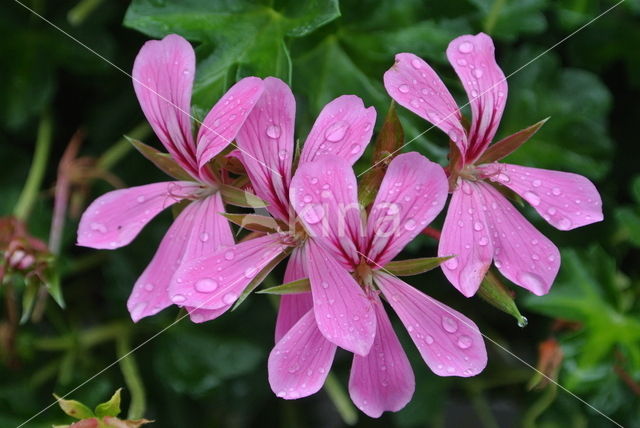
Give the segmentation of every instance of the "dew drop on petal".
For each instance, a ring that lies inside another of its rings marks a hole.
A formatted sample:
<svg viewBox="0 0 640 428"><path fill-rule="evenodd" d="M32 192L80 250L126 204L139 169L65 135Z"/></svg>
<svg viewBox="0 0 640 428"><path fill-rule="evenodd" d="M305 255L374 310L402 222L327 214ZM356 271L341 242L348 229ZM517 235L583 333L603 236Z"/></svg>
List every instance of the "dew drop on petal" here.
<svg viewBox="0 0 640 428"><path fill-rule="evenodd" d="M96 231L101 233L105 233L107 232L107 228L104 224L95 222L90 224L90 228L92 231Z"/></svg>
<svg viewBox="0 0 640 428"><path fill-rule="evenodd" d="M181 294L177 294L173 296L172 295L171 301L176 304L180 304L184 302L186 299L187 298L183 295Z"/></svg>
<svg viewBox="0 0 640 428"><path fill-rule="evenodd" d="M398 90L402 93L406 93L405 94L409 92L409 86L406 84L400 84L402 85L398 86Z"/></svg>
<svg viewBox="0 0 640 428"><path fill-rule="evenodd" d="M343 121L339 121L327 128L325 132L325 137L327 141L333 142L337 142L341 141L344 137L349 126L347 122Z"/></svg>
<svg viewBox="0 0 640 428"><path fill-rule="evenodd" d="M408 219L406 223L405 222L404 227L407 231L411 231L415 229L416 227L416 221L413 219Z"/></svg>
<svg viewBox="0 0 640 428"><path fill-rule="evenodd" d="M225 294L222 300L223 300L224 303L228 305L232 304L238 297L238 295L234 293L230 292L230 293Z"/></svg>
<svg viewBox="0 0 640 428"><path fill-rule="evenodd" d="M568 230L571 228L572 224L571 220L567 219L569 218L563 217L558 223L557 228L561 230Z"/></svg>
<svg viewBox="0 0 640 428"><path fill-rule="evenodd" d="M469 336L465 335L461 335L458 339L457 344L459 348L463 349L467 349L471 346L473 342L472 340Z"/></svg>
<svg viewBox="0 0 640 428"><path fill-rule="evenodd" d="M458 327L457 323L454 319L447 316L443 316L442 319L442 325L443 329L449 333L453 333L457 331Z"/></svg>
<svg viewBox="0 0 640 428"><path fill-rule="evenodd" d="M523 196L530 204L534 206L538 206L539 205L541 201L539 196L535 193L530 191L527 191Z"/></svg>
<svg viewBox="0 0 640 428"><path fill-rule="evenodd" d="M281 130L280 126L276 125L269 125L266 130L266 135L270 138L275 139L279 138L281 134Z"/></svg>
<svg viewBox="0 0 640 428"><path fill-rule="evenodd" d="M474 69L472 73L474 76L474 77L478 78L482 77L483 73L481 69L477 68L475 69Z"/></svg>
<svg viewBox="0 0 640 428"><path fill-rule="evenodd" d="M471 52L474 50L474 46L472 43L468 42L462 42L458 47L459 52L466 54Z"/></svg>
<svg viewBox="0 0 640 428"><path fill-rule="evenodd" d="M252 278L256 275L257 271L257 268L252 266L252 267L247 268L244 273L245 277L248 278Z"/></svg>
<svg viewBox="0 0 640 428"><path fill-rule="evenodd" d="M209 239L209 234L206 232L202 232L200 236L200 240L203 242L207 242Z"/></svg>
<svg viewBox="0 0 640 428"><path fill-rule="evenodd" d="M310 224L315 224L321 221L325 214L324 208L320 205L316 204L312 204L305 207L305 208L302 212L303 218Z"/></svg>
<svg viewBox="0 0 640 428"><path fill-rule="evenodd" d="M225 252L224 257L224 258L229 261L233 259L235 255L233 250L229 250Z"/></svg>
<svg viewBox="0 0 640 428"><path fill-rule="evenodd" d="M458 261L455 259L457 258L453 258L448 260L444 263L445 267L446 267L451 270L455 270L458 266Z"/></svg>
<svg viewBox="0 0 640 428"><path fill-rule="evenodd" d="M212 292L216 290L218 286L218 283L214 280L210 278L202 278L195 283L195 287L196 291L203 293L208 293Z"/></svg>
<svg viewBox="0 0 640 428"><path fill-rule="evenodd" d="M411 62L412 66L416 69L420 69L422 66L422 64L420 60L414 58Z"/></svg>

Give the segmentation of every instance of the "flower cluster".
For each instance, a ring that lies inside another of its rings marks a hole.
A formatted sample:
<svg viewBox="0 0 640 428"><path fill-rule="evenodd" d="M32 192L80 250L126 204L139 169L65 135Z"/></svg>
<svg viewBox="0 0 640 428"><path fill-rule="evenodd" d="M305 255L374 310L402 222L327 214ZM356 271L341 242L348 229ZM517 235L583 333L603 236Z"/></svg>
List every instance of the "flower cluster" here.
<svg viewBox="0 0 640 428"><path fill-rule="evenodd" d="M354 354L349 384L350 397L362 411L373 417L405 407L416 387L411 367L390 322L383 301L398 315L428 367L439 376L474 376L483 370L488 360L482 334L473 321L400 280L394 273L394 257L438 216L452 194L438 249L445 277L465 296L474 296L492 262L507 279L539 295L549 291L560 265L559 250L512 206L503 194L520 195L552 225L564 231L602 220L601 199L593 184L579 175L497 163L536 132L541 123L492 144L506 103L507 83L495 60L493 43L486 34L460 36L452 41L446 53L469 97L472 117L468 127L457 104L433 69L417 56L402 52L384 78L385 87L394 100L447 133L451 143L450 165L445 169L415 151L391 157L373 202L362 207L358 198L358 183L352 167L365 151L374 131L376 112L355 95L343 95L330 102L321 112L298 153L294 141L296 101L289 87L277 78L248 77L238 82L219 100L199 125L195 137L189 111L195 68L194 52L188 42L176 35L145 43L136 60L132 75L140 106L168 154L145 148L144 153L176 180L109 192L92 203L81 218L77 244L99 249L115 249L129 243L156 214L175 203L182 208L150 263L135 284L127 305L134 322L174 304L186 308L196 324L220 316L250 293L275 266L288 258L283 283L296 284L295 294L282 295L275 330L275 346L268 360L269 382L278 397L293 399L311 395L323 386L338 347ZM225 205L255 206L262 201L269 215L225 213ZM235 243L229 220L252 232Z"/></svg>

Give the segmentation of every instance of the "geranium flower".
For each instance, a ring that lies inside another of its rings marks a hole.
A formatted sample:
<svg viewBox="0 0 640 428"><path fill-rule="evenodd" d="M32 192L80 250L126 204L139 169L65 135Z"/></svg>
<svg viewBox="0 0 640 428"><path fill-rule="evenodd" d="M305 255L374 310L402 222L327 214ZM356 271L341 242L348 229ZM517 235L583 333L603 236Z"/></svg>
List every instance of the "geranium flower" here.
<svg viewBox="0 0 640 428"><path fill-rule="evenodd" d="M257 276L273 268L278 261L292 251L285 275L285 280L292 280L305 277L300 252L306 241L306 235L300 227L296 227L296 215L289 203L289 190L295 149L294 144L295 100L289 87L279 79L268 78L264 80L265 91L237 136L239 153L251 182L251 186L257 195L268 203L267 209L279 224L268 217L261 216L264 222L273 224L272 232L221 250L184 264L173 279L170 289L170 294L175 302L223 313L233 305L244 290ZM338 155L352 164L361 156L372 135L376 114L373 108L365 108L361 99L355 96L345 95L334 100L324 107L307 138L300 154L299 163L303 164L329 153ZM286 296L283 300L278 321L277 336L288 330L297 314L299 305L304 305L308 298L304 296Z"/></svg>
<svg viewBox="0 0 640 428"><path fill-rule="evenodd" d="M175 220L167 232L151 262L136 282L128 302L128 308L134 321L156 313L172 304L167 291L172 277L184 260L191 260L235 243L227 219L217 214L224 211L224 204L219 191L220 180L207 164L234 138L263 91L263 81L254 77L248 77L235 84L210 111L202 123L194 140L190 115L190 104L195 68L195 54L189 43L179 35L170 35L159 41L147 41L136 58L132 73L134 88L144 114L173 161L183 169L178 172L186 180L162 182L109 192L96 200L87 208L80 221L77 240L79 245L100 249L114 249L129 244L149 221L166 208L180 201L190 202ZM217 315L209 311L187 307L192 317L199 320Z"/></svg>
<svg viewBox="0 0 640 428"><path fill-rule="evenodd" d="M291 183L290 198L309 235L304 251L305 269L310 281L313 304L276 345L269 357L269 379L272 389L280 398L293 399L314 394L323 385L333 360L337 345L355 352L349 384L350 395L355 404L369 416L378 417L385 410L397 411L407 404L414 392L415 382L409 362L393 329L380 299L379 292L399 316L428 366L439 376L473 376L484 369L487 359L483 339L476 325L463 315L425 295L389 273L384 267L425 227L441 212L447 197L447 178L441 167L415 152L400 155L391 161L364 227L362 219L366 214L358 204L356 178L349 163L338 157L329 155L299 167Z"/></svg>
<svg viewBox="0 0 640 428"><path fill-rule="evenodd" d="M453 156L450 168L450 186L453 194L444 225L438 255L458 255L443 265L443 271L451 283L466 296L474 295L492 262L506 278L540 296L548 292L560 267L560 254L555 245L531 225L498 190L501 185L520 195L549 223L560 230L568 230L602 220L601 198L594 185L582 175L493 162L506 156L535 132L541 124L519 132L490 146L496 133L507 99L507 84L503 72L495 62L493 41L485 33L457 37L448 45L447 56L459 77L470 100L472 118L471 125L466 129L460 111L453 98L432 68L420 58L410 53L397 54L395 65L385 73L384 80L387 91L398 103L435 125L447 134L460 152Z"/></svg>

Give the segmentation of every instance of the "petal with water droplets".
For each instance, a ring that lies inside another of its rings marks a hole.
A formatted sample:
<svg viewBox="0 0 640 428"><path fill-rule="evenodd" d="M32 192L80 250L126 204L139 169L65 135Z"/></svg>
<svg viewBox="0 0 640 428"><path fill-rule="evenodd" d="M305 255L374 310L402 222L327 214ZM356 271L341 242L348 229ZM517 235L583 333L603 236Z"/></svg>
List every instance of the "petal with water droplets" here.
<svg viewBox="0 0 640 428"><path fill-rule="evenodd" d="M371 138L376 118L376 112L373 107L365 108L363 102L359 97L352 95L343 95L333 100L324 107L317 119L303 146L300 158L300 163L313 161L323 155L330 154L340 157L352 165L363 153Z"/></svg>
<svg viewBox="0 0 640 428"><path fill-rule="evenodd" d="M242 160L257 196L269 203L268 210L275 216L285 221L288 219L288 190L291 177L291 168L294 152L294 139L295 99L289 87L279 79L269 77L264 80L264 92L239 132L237 138L238 147L242 150Z"/></svg>
<svg viewBox="0 0 640 428"><path fill-rule="evenodd" d="M195 70L195 55L193 49L187 40L176 34L171 34L160 40L151 40L146 42L136 57L132 73L134 89L143 112L157 136L178 163L195 177L199 176L195 159L195 148L191 128L191 95Z"/></svg>
<svg viewBox="0 0 640 428"><path fill-rule="evenodd" d="M504 196L490 185L481 182L477 185L488 208L485 213L490 230L490 234L494 249L494 263L499 270L506 278L538 295L546 294L552 285L560 266L560 254L556 246L547 238L530 224L511 204Z"/></svg>
<svg viewBox="0 0 640 428"><path fill-rule="evenodd" d="M468 318L456 311L422 293L399 279L379 271L374 274L374 279L389 303L398 315L418 349L422 357L432 371L439 376L456 376L467 377L476 375L483 370L487 362L486 350L482 335L475 323Z"/></svg>
<svg viewBox="0 0 640 428"><path fill-rule="evenodd" d="M492 163L494 164L479 165L478 170L482 172L484 177L507 187L517 193L533 206L536 211L549 223L560 230L569 230L603 220L602 203L600 195L594 185L586 178L580 175L571 173L519 166L517 165Z"/></svg>
<svg viewBox="0 0 640 428"><path fill-rule="evenodd" d="M328 251L348 269L356 266L360 259L359 249L363 236L363 226L361 216L361 209L357 197L357 182L351 166L343 159L331 155L327 155L313 162L301 164L293 177L290 190L290 199L292 205L311 237Z"/></svg>
<svg viewBox="0 0 640 428"><path fill-rule="evenodd" d="M203 121L198 132L197 141L197 159L201 177L205 173L204 169L208 162L234 140L238 132L260 97L264 88L263 81L256 77L246 77L238 82L227 91L224 95L213 107Z"/></svg>
<svg viewBox="0 0 640 428"><path fill-rule="evenodd" d="M296 399L314 394L322 387L329 372L336 350L336 346L324 338L316 325L313 312L311 309L292 327L276 345L269 356L268 363L269 382L272 389L277 396L286 399Z"/></svg>
<svg viewBox="0 0 640 428"><path fill-rule="evenodd" d="M207 198L190 203L175 220L167 232L151 262L136 282L127 304L134 323L144 317L152 315L172 304L169 298L168 289L172 277L183 261L189 260L217 250L222 246L233 244L233 239L228 222L217 213L224 210L223 203L218 193ZM211 319L218 315L204 311L197 313L190 310L191 319L198 323Z"/></svg>
<svg viewBox="0 0 640 428"><path fill-rule="evenodd" d="M349 382L349 392L352 400L360 410L371 417L378 418L385 411L399 411L410 401L415 389L415 379L408 359L394 331L380 299L376 296L374 304L377 322L376 337L370 352L366 357L354 355Z"/></svg>
<svg viewBox="0 0 640 428"><path fill-rule="evenodd" d="M277 343L295 323L314 305L310 293L303 294L283 295L280 300L275 330L275 339ZM307 278L304 267L304 247L294 249L290 256L284 276L284 283L288 283L300 279Z"/></svg>
<svg viewBox="0 0 640 428"><path fill-rule="evenodd" d="M467 145L466 132L462 124L462 116L456 103L442 81L431 67L422 59L411 53L401 53L396 55L394 64L384 75L384 84L387 91L392 98L401 105L423 118L442 130L453 140L464 156Z"/></svg>
<svg viewBox="0 0 640 428"><path fill-rule="evenodd" d="M375 314L370 301L360 286L350 274L327 252L312 240L307 243L306 265L311 285L315 317L320 330L327 339L340 347L360 355L367 355L372 345L375 335Z"/></svg>
<svg viewBox="0 0 640 428"><path fill-rule="evenodd" d="M459 77L464 87L470 102L472 114L472 121L469 133L468 149L465 158L467 163L471 163L481 155L493 139L499 125L506 102L508 86L504 74L496 62L495 58L493 40L483 32L476 35L464 35L452 40L447 49L447 56Z"/></svg>
<svg viewBox="0 0 640 428"><path fill-rule="evenodd" d="M490 235L490 231L485 216L485 212L488 208L478 192L478 184L464 180L460 180L457 188L453 193L441 234L438 250L438 257L455 256L441 265L442 271L452 284L466 297L471 297L476 293L492 261L493 255L493 246Z"/></svg>
<svg viewBox="0 0 640 428"><path fill-rule="evenodd" d="M448 193L448 182L442 167L416 152L400 154L391 161L371 209L367 227L367 238L369 243L367 255L375 263L383 266L390 261L440 213L446 201Z"/></svg>
<svg viewBox="0 0 640 428"><path fill-rule="evenodd" d="M237 299L254 277L285 249L287 245L282 243L282 237L278 234L271 234L243 242L231 247L223 248L211 254L192 260L186 261L180 267L172 279L169 292L171 300L178 305L203 309L218 309L232 305Z"/></svg>
<svg viewBox="0 0 640 428"><path fill-rule="evenodd" d="M77 238L77 244L83 246L99 249L115 249L129 244L149 221L166 208L189 196L198 190L198 185L192 182L161 182L147 185L112 191L98 198L85 210L80 221Z"/></svg>

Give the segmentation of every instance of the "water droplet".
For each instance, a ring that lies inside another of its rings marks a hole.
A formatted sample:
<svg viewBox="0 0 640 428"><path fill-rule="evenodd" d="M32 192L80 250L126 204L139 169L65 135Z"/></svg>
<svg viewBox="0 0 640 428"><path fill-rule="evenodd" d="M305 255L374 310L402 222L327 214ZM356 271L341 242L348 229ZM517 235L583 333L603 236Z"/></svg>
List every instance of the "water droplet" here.
<svg viewBox="0 0 640 428"><path fill-rule="evenodd" d="M281 134L281 130L280 126L276 125L269 125L266 130L266 135L270 138L275 139L279 138Z"/></svg>
<svg viewBox="0 0 640 428"><path fill-rule="evenodd" d="M518 327L523 328L527 326L528 324L528 319L526 318L527 317L521 316L517 323Z"/></svg>
<svg viewBox="0 0 640 428"><path fill-rule="evenodd" d="M530 204L534 206L538 206L540 203L540 198L536 193L529 191L527 191L523 196Z"/></svg>
<svg viewBox="0 0 640 428"><path fill-rule="evenodd" d="M330 286L329 285L327 282L322 282L321 286L326 289Z"/></svg>
<svg viewBox="0 0 640 428"><path fill-rule="evenodd" d="M444 330L450 333L453 333L457 331L458 327L458 326L457 322L453 319L447 316L443 316L442 319L442 326Z"/></svg>
<svg viewBox="0 0 640 428"><path fill-rule="evenodd" d="M209 234L206 232L202 232L200 236L200 240L203 242L207 242L209 239Z"/></svg>
<svg viewBox="0 0 640 428"><path fill-rule="evenodd" d="M473 342L471 338L469 336L465 335L461 335L458 339L457 344L459 348L463 349L467 349L471 346Z"/></svg>
<svg viewBox="0 0 640 428"><path fill-rule="evenodd" d="M481 69L477 68L475 69L474 69L472 73L474 76L474 77L478 78L482 77L483 73Z"/></svg>
<svg viewBox="0 0 640 428"><path fill-rule="evenodd" d="M432 336L430 335L426 335L425 338L425 342L429 345L433 344L434 340Z"/></svg>
<svg viewBox="0 0 640 428"><path fill-rule="evenodd" d="M309 194L308 194L304 196L303 199L304 202L307 203L311 202L313 199L311 195Z"/></svg>
<svg viewBox="0 0 640 428"><path fill-rule="evenodd" d="M452 366L448 366L450 367L447 367L447 373L451 374L455 373L456 369Z"/></svg>
<svg viewBox="0 0 640 428"><path fill-rule="evenodd" d="M321 196L324 198L331 198L333 195L331 191L329 190L324 190L321 192Z"/></svg>
<svg viewBox="0 0 640 428"><path fill-rule="evenodd" d="M484 227L482 223L480 222L475 222L473 227L475 231L479 231L483 230Z"/></svg>
<svg viewBox="0 0 640 428"><path fill-rule="evenodd" d="M478 243L480 246L484 246L488 245L488 241L487 237L484 236L479 239Z"/></svg>
<svg viewBox="0 0 640 428"><path fill-rule="evenodd" d="M311 204L306 206L302 213L303 218L310 224L315 224L321 221L325 214L324 208L318 204Z"/></svg>
<svg viewBox="0 0 640 428"><path fill-rule="evenodd" d="M411 231L415 229L416 227L416 221L413 219L408 219L406 223L405 222L404 227L407 231Z"/></svg>
<svg viewBox="0 0 640 428"><path fill-rule="evenodd" d="M458 65L462 66L466 66L467 65L467 61L466 60L461 58L457 60Z"/></svg>
<svg viewBox="0 0 640 428"><path fill-rule="evenodd" d="M311 184L317 184L319 180L317 179L319 178L313 177L310 180Z"/></svg>
<svg viewBox="0 0 640 428"><path fill-rule="evenodd" d="M177 294L171 297L172 302L176 304L180 304L184 302L186 299L185 295Z"/></svg>
<svg viewBox="0 0 640 428"><path fill-rule="evenodd" d="M524 287L530 290L536 294L544 294L546 290L545 284L542 278L538 275L534 273L530 272L524 272L517 275L518 282L519 280Z"/></svg>
<svg viewBox="0 0 640 428"><path fill-rule="evenodd" d="M150 292L154 290L154 285L152 283L149 283L145 284L144 288L145 290Z"/></svg>
<svg viewBox="0 0 640 428"><path fill-rule="evenodd" d="M510 181L510 179L507 175L503 173L499 173L497 176L497 179L502 182L506 183Z"/></svg>
<svg viewBox="0 0 640 428"><path fill-rule="evenodd" d="M471 52L474 50L474 46L472 43L468 42L462 42L458 47L459 52L466 54Z"/></svg>
<svg viewBox="0 0 640 428"><path fill-rule="evenodd" d="M238 295L232 292L225 294L223 298L223 302L228 305L229 305L235 302L238 297Z"/></svg>
<svg viewBox="0 0 640 428"><path fill-rule="evenodd" d="M341 141L344 137L349 126L348 122L340 121L335 123L326 129L325 133L325 137L327 141L333 142L337 142Z"/></svg>
<svg viewBox="0 0 640 428"><path fill-rule="evenodd" d="M225 252L224 258L229 261L233 259L235 255L233 250L229 250Z"/></svg>
<svg viewBox="0 0 640 428"><path fill-rule="evenodd" d="M419 108L420 106L419 101L417 99L413 99L410 101L410 105L415 108Z"/></svg>
<svg viewBox="0 0 640 428"><path fill-rule="evenodd" d="M92 231L96 231L101 233L105 233L108 231L106 226L104 224L95 222L90 224L90 228Z"/></svg>
<svg viewBox="0 0 640 428"><path fill-rule="evenodd" d="M542 183L541 180L533 180L532 183L533 187L540 187Z"/></svg>
<svg viewBox="0 0 640 428"><path fill-rule="evenodd" d="M451 270L455 270L458 266L458 261L455 259L457 258L453 258L448 260L444 263L445 267L446 267Z"/></svg>
<svg viewBox="0 0 640 428"><path fill-rule="evenodd" d="M561 189L556 187L555 186L552 190L552 194L556 196L562 195L561 194Z"/></svg>
<svg viewBox="0 0 640 428"><path fill-rule="evenodd" d="M356 154L360 151L361 147L359 144L353 144L351 147L351 154Z"/></svg>
<svg viewBox="0 0 640 428"><path fill-rule="evenodd" d="M281 160L285 160L287 157L287 151L283 149L278 152L278 156Z"/></svg>
<svg viewBox="0 0 640 428"><path fill-rule="evenodd" d="M552 207L549 207L547 211L547 212L549 215L553 215L556 214L557 211L556 208Z"/></svg>
<svg viewBox="0 0 640 428"><path fill-rule="evenodd" d="M473 89L471 92L471 96L474 98L478 97L479 94L477 90Z"/></svg>
<svg viewBox="0 0 640 428"><path fill-rule="evenodd" d="M400 84L402 85L398 86L398 90L402 93L406 93L405 94L409 92L409 86L406 84Z"/></svg>
<svg viewBox="0 0 640 428"><path fill-rule="evenodd" d="M136 199L138 203L143 203L145 200L145 196L141 195L136 198Z"/></svg>
<svg viewBox="0 0 640 428"><path fill-rule="evenodd" d="M415 58L411 61L412 66L416 69L420 69L422 66L422 65L421 61Z"/></svg>
<svg viewBox="0 0 640 428"><path fill-rule="evenodd" d="M214 280L210 278L202 278L195 283L195 289L199 292L204 293L208 293L212 292L216 290L218 286L218 283Z"/></svg>
<svg viewBox="0 0 640 428"><path fill-rule="evenodd" d="M386 214L390 216L391 216L395 215L399 213L400 209L399 205L394 203L392 203L388 206Z"/></svg>
<svg viewBox="0 0 640 428"><path fill-rule="evenodd" d="M571 220L565 217L563 217L558 223L557 227L561 230L568 230L571 228L572 224Z"/></svg>
<svg viewBox="0 0 640 428"><path fill-rule="evenodd" d="M252 266L250 267L249 267L245 270L244 274L246 278L252 278L256 275L257 271L257 268Z"/></svg>

